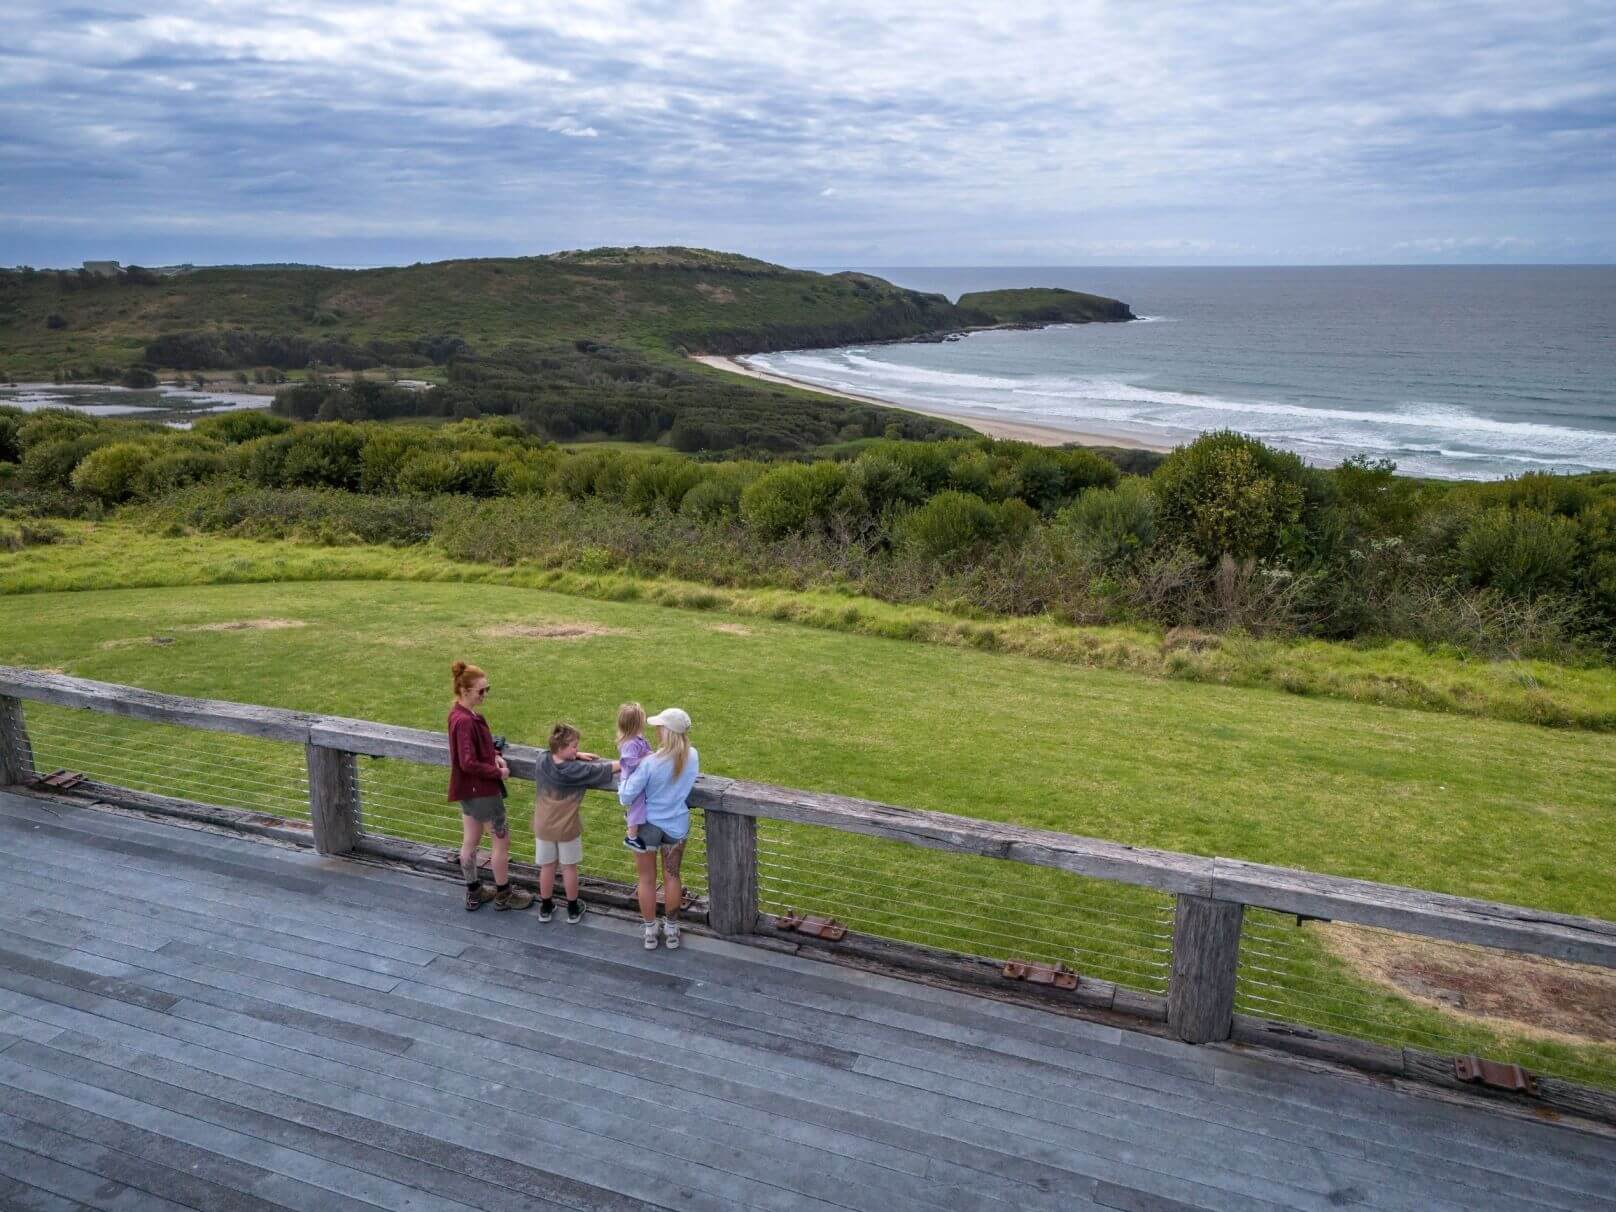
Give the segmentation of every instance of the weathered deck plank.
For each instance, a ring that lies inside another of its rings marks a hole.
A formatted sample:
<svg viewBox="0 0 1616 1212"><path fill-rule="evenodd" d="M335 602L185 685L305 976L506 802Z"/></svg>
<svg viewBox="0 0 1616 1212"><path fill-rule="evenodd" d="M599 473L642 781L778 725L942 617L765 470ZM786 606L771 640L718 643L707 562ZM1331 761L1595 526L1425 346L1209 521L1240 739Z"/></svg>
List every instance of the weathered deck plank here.
<svg viewBox="0 0 1616 1212"><path fill-rule="evenodd" d="M681 953L642 952L634 928L597 916L578 929L524 915L463 914L449 884L253 840L0 794L0 901L18 907L0 922L0 1202L42 1206L338 1207L337 1192L383 1208L833 1207L888 1212L925 1208L1436 1208L1616 1208L1616 1144L1606 1137L1533 1124L1227 1049L1203 1048L695 936Z"/></svg>

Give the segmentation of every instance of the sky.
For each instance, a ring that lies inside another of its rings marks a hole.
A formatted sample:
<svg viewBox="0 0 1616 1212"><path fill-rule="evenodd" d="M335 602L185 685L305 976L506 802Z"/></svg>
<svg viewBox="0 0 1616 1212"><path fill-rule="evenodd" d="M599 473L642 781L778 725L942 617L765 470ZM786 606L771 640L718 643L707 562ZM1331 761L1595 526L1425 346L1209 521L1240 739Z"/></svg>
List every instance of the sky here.
<svg viewBox="0 0 1616 1212"><path fill-rule="evenodd" d="M0 264L67 265L102 257L143 264L299 261L355 266L536 253L606 244L683 244L726 249L798 266L1616 263L1616 7L1607 0L1459 3L1425 0L934 3L861 0L545 4L542 0L164 2L160 9L11 0L0 52Z"/></svg>

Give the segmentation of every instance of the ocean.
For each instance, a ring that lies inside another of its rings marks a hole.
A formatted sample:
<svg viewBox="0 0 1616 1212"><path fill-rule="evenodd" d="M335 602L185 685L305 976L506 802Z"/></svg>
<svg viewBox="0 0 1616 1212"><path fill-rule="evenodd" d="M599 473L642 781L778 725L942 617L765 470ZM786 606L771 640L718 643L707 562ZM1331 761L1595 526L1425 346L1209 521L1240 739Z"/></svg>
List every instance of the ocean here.
<svg viewBox="0 0 1616 1212"><path fill-rule="evenodd" d="M963 416L1056 426L1091 435L1169 446L1211 429L1235 428L1326 467L1358 454L1391 459L1406 473L1461 479L1492 479L1534 471L1616 470L1616 267L1478 267L1180 268L871 268L866 270L903 286L948 294L1022 286L1060 286L1128 301L1140 321L977 333L942 343L876 344L751 356L748 365L802 381Z"/></svg>

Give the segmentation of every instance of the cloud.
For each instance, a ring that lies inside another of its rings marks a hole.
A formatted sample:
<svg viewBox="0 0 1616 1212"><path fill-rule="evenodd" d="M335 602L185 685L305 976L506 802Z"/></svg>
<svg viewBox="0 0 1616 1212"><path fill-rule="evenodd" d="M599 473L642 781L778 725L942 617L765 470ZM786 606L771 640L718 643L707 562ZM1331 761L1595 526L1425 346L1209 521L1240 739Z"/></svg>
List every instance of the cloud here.
<svg viewBox="0 0 1616 1212"><path fill-rule="evenodd" d="M235 0L171 0L159 14L116 3L67 10L25 0L10 19L0 70L0 214L59 214L59 231L0 232L0 261L73 259L84 219L131 245L127 259L157 259L142 248L236 225L242 248L296 236L304 247L349 248L356 235L425 257L623 242L694 241L820 264L869 249L889 263L1094 258L1296 260L1361 247L1364 258L1616 257L1616 26L1593 0L1543 0L1529 7L1367 0L1349 5L1301 6L1260 0L1117 6L1094 0L1030 0L1012 7L834 0L546 3L541 0L398 0L394 3L286 0L269 11ZM805 224L800 203L814 196L838 200Z"/></svg>

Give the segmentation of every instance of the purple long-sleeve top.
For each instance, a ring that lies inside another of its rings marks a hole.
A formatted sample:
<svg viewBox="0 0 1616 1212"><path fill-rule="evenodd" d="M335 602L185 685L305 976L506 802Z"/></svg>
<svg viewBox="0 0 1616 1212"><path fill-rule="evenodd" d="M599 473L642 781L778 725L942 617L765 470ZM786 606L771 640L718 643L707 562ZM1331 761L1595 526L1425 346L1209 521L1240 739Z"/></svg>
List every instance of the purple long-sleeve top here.
<svg viewBox="0 0 1616 1212"><path fill-rule="evenodd" d="M640 764L653 751L643 736L635 736L619 743L619 757L621 768L621 779L626 780ZM635 826L647 823L647 796L642 792L631 801L626 814L626 824Z"/></svg>

